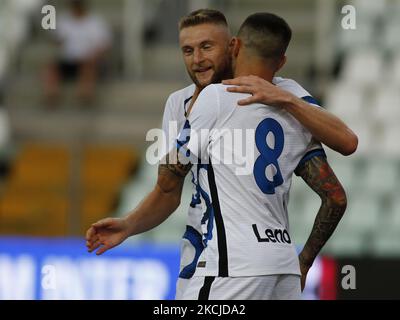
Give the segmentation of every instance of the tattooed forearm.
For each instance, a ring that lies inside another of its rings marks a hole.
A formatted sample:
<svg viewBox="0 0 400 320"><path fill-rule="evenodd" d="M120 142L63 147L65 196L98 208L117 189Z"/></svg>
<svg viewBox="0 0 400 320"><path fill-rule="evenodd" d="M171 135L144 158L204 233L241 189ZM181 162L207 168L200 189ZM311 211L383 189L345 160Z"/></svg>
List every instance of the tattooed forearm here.
<svg viewBox="0 0 400 320"><path fill-rule="evenodd" d="M186 164L180 163L178 158L176 154L172 155L168 154L159 166L158 173L160 175L167 175L171 173L178 177L183 178L185 178L192 166L193 165L189 162ZM173 158L174 156L175 160L173 163L171 160L172 156Z"/></svg>
<svg viewBox="0 0 400 320"><path fill-rule="evenodd" d="M184 164L180 163L178 159L176 154L171 153L171 155L167 155L161 162L159 166L158 173L157 185L160 190L166 194L174 194L178 195L179 200L180 196L182 190L185 178L187 174L190 170L192 166L192 163ZM175 161L171 161L170 159L176 159Z"/></svg>
<svg viewBox="0 0 400 320"><path fill-rule="evenodd" d="M310 267L318 254L333 233L342 217L346 209L347 203L346 195L344 190L328 163L324 157L316 157L306 162L296 173L322 198L322 204L317 215L310 235L299 257L301 264L306 267Z"/></svg>

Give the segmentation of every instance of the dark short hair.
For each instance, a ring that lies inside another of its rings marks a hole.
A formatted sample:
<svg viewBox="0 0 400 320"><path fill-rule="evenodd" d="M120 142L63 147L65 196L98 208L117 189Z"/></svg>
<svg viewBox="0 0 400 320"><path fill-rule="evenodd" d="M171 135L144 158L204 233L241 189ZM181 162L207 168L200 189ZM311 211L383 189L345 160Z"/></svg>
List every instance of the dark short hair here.
<svg viewBox="0 0 400 320"><path fill-rule="evenodd" d="M292 35L291 29L284 19L272 13L256 13L249 16L242 25L238 33L238 37L243 41L245 47L250 49L259 56L265 59L278 59L284 56L290 42Z"/></svg>
<svg viewBox="0 0 400 320"><path fill-rule="evenodd" d="M188 27L200 25L209 23L213 24L222 25L228 27L228 24L225 15L221 12L217 10L209 9L200 9L190 13L186 16L182 17L179 23L179 30L181 30Z"/></svg>

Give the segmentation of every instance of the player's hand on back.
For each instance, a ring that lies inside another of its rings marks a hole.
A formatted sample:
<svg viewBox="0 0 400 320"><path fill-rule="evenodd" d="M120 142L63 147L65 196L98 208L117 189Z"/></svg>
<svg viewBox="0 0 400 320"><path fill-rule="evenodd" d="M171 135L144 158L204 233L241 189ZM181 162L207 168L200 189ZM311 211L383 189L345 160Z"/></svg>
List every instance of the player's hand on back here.
<svg viewBox="0 0 400 320"><path fill-rule="evenodd" d="M128 224L126 220L122 218L106 218L95 223L89 228L86 234L86 245L90 253L97 250L96 254L100 255L123 242L129 235Z"/></svg>
<svg viewBox="0 0 400 320"><path fill-rule="evenodd" d="M233 86L226 89L230 92L242 93L251 94L252 96L246 99L238 101L238 105L244 106L255 103L259 103L263 104L277 107L281 107L289 101L292 97L291 93L285 91L271 83L266 80L256 76L243 76L237 78L223 81L223 84Z"/></svg>

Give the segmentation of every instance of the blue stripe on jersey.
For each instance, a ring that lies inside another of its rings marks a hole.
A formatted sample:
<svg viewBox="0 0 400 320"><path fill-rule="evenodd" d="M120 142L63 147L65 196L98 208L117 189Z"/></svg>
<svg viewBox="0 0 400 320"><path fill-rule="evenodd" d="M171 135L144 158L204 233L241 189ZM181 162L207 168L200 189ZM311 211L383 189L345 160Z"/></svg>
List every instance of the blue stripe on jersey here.
<svg viewBox="0 0 400 320"><path fill-rule="evenodd" d="M206 211L203 215L201 222L203 224L207 223L207 233L203 235L196 230L192 227L188 226L187 227L185 234L182 238L188 239L195 249L195 256L192 262L188 265L184 267L179 275L180 278L188 279L192 278L197 266L198 260L205 247L207 246L208 240L212 239L212 234L214 214L212 205L209 196L206 191L202 189L199 183L199 173L201 168L207 170L207 165L203 165L199 164L196 168L197 174L197 182L193 170L191 171L192 177L192 182L195 186L196 192L192 197L190 205L193 208L201 204L201 198L203 198L206 205Z"/></svg>
<svg viewBox="0 0 400 320"><path fill-rule="evenodd" d="M297 174L297 170L299 170L302 165L311 159L315 157L320 156L326 157L326 153L325 152L323 149L316 149L311 151L307 153L306 154L300 161L298 165L295 170L296 175Z"/></svg>
<svg viewBox="0 0 400 320"><path fill-rule="evenodd" d="M302 101L303 100L311 104L318 105L316 106L320 106L319 102L313 97L311 96L304 96L306 97L302 97Z"/></svg>
<svg viewBox="0 0 400 320"><path fill-rule="evenodd" d="M201 196L204 200L206 205L206 212L203 213L203 217L201 221L202 225L207 223L207 231L203 236L203 243L205 247L207 247L208 241L212 239L212 232L214 224L214 209L210 197L205 190L201 188L199 181L199 174L201 169L204 169L208 171L208 165L206 164L198 164L197 169L198 167L197 184L197 189Z"/></svg>
<svg viewBox="0 0 400 320"><path fill-rule="evenodd" d="M192 183L194 184L196 192L192 197L192 200L189 207L195 208L196 206L201 204L201 198L203 198L206 206L206 210L203 215L201 222L202 225L207 223L207 231L204 235L203 243L206 248L208 241L212 239L212 233L214 222L213 223L214 217L214 211L209 194L200 186L199 180L200 170L204 169L208 171L208 165L204 164L197 164L197 178L196 180L193 171L192 174Z"/></svg>
<svg viewBox="0 0 400 320"><path fill-rule="evenodd" d="M190 204L190 207L194 208L201 203L201 195L198 183L196 183L196 179L193 170L191 170L192 178L191 182L192 182L195 187L196 191L196 193L192 195L192 200Z"/></svg>
<svg viewBox="0 0 400 320"><path fill-rule="evenodd" d="M184 101L184 116L187 117L187 113L186 106L189 101L194 97L192 96L190 97L185 100Z"/></svg>
<svg viewBox="0 0 400 320"><path fill-rule="evenodd" d="M189 122L187 119L177 141L177 151L181 153L181 149L190 141L190 131L191 127ZM184 150L186 151L184 155L187 157L191 156L190 155L190 150Z"/></svg>
<svg viewBox="0 0 400 320"><path fill-rule="evenodd" d="M191 226L187 225L186 227L186 231L183 237L183 238L188 240L193 246L195 249L195 256L192 262L188 265L183 268L179 275L179 277L184 279L188 279L192 278L192 277L195 272L198 260L204 248L202 240L202 235L195 229Z"/></svg>

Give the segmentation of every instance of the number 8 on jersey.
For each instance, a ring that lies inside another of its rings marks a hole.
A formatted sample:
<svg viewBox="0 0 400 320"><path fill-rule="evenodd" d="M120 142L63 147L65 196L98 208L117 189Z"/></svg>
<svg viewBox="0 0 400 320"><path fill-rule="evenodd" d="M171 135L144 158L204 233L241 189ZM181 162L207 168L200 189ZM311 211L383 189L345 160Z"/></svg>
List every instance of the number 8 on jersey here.
<svg viewBox="0 0 400 320"><path fill-rule="evenodd" d="M256 130L255 135L256 145L260 153L260 157L256 160L253 171L256 182L261 191L266 194L274 194L276 188L283 184L283 179L279 165L278 160L283 151L284 145L284 133L280 124L275 120L271 118L267 118L260 123ZM271 165L275 167L276 171L272 181L269 180L266 174L267 168ZM267 142L267 138L270 133L273 134L275 143L272 149Z"/></svg>

